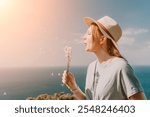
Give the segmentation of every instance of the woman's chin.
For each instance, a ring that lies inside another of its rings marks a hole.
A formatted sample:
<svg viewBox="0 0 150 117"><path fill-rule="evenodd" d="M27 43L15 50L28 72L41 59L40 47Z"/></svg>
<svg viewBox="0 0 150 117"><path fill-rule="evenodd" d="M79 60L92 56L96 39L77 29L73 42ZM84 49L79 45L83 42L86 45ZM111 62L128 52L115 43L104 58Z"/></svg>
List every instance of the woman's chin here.
<svg viewBox="0 0 150 117"><path fill-rule="evenodd" d="M87 48L85 48L85 51L90 52L91 52L91 50Z"/></svg>
<svg viewBox="0 0 150 117"><path fill-rule="evenodd" d="M89 51L89 49L87 48L85 48L85 51Z"/></svg>
<svg viewBox="0 0 150 117"><path fill-rule="evenodd" d="M85 51L90 52L92 52L91 48L85 47Z"/></svg>

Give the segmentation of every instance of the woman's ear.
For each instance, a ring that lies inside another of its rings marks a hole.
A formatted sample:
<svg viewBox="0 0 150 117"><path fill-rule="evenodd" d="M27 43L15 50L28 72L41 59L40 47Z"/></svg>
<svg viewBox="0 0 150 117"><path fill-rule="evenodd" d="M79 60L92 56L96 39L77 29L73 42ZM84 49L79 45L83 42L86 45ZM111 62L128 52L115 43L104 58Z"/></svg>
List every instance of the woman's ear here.
<svg viewBox="0 0 150 117"><path fill-rule="evenodd" d="M99 42L100 45L103 45L107 38L103 36L102 36Z"/></svg>

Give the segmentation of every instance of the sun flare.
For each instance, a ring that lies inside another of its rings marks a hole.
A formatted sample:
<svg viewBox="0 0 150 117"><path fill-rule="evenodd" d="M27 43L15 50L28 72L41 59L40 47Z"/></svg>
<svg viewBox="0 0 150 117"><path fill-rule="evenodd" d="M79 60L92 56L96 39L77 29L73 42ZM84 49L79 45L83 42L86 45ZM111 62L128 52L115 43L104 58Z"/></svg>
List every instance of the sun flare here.
<svg viewBox="0 0 150 117"><path fill-rule="evenodd" d="M8 0L0 0L0 7L2 7L6 5L7 5Z"/></svg>
<svg viewBox="0 0 150 117"><path fill-rule="evenodd" d="M5 8L7 8L10 4L11 1L9 0L0 0L0 9Z"/></svg>

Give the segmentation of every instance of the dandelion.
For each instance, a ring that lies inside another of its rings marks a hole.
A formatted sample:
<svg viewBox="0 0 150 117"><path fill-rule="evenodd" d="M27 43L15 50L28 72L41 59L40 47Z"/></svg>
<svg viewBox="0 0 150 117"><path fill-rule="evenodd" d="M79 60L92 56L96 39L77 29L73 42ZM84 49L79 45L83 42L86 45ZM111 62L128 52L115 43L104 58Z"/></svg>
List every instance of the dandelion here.
<svg viewBox="0 0 150 117"><path fill-rule="evenodd" d="M71 71L70 70L70 66L72 58L72 47L70 47L66 46L64 49L65 55L67 59L67 72Z"/></svg>
<svg viewBox="0 0 150 117"><path fill-rule="evenodd" d="M54 73L52 71L51 76L54 76Z"/></svg>
<svg viewBox="0 0 150 117"><path fill-rule="evenodd" d="M3 92L3 96L6 96L8 94L5 92Z"/></svg>
<svg viewBox="0 0 150 117"><path fill-rule="evenodd" d="M71 71L70 70L70 66L72 57L72 48L67 46L65 46L64 51L65 52L65 56L67 59L67 72ZM64 84L61 84L61 86L64 86Z"/></svg>

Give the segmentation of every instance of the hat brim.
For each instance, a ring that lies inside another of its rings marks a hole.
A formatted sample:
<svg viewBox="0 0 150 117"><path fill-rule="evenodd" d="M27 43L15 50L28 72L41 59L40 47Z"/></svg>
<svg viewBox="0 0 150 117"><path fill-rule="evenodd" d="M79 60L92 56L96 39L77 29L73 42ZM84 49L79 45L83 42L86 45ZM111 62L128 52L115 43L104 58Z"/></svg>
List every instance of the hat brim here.
<svg viewBox="0 0 150 117"><path fill-rule="evenodd" d="M118 44L114 41L115 40L111 38L103 29L98 23L97 21L89 17L85 17L84 19L84 23L89 26L94 23L95 24L98 26L103 35L112 41L115 47L119 50Z"/></svg>

